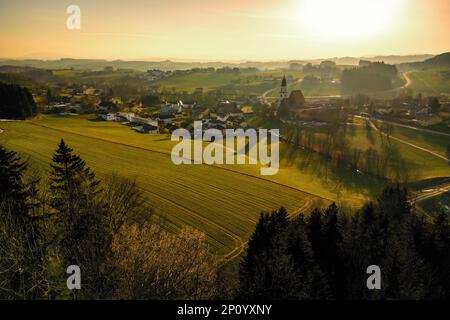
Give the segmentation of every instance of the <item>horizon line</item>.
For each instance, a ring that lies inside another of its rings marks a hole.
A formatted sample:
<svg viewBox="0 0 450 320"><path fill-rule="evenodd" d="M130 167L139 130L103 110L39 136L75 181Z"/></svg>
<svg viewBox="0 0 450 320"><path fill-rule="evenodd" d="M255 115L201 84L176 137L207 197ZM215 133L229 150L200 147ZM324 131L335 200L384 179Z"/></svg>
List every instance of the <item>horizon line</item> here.
<svg viewBox="0 0 450 320"><path fill-rule="evenodd" d="M17 57L0 57L1 60L14 60L18 61L31 60L49 61L70 60L96 60L110 62L122 61L125 62L163 62L168 61L178 63L239 63L260 62L264 63L277 62L304 61L321 60L346 59L360 59L365 58L388 57L397 57L420 56L434 56L445 53L450 52L450 50L438 53L418 53L396 54L370 54L358 56L352 56L348 55L344 56L304 58L269 58L257 59L253 58L231 59L204 59L184 57L185 58L175 57L169 57L163 58L159 57L145 58L98 58L61 56L49 58L43 58L30 56L30 57L23 56Z"/></svg>

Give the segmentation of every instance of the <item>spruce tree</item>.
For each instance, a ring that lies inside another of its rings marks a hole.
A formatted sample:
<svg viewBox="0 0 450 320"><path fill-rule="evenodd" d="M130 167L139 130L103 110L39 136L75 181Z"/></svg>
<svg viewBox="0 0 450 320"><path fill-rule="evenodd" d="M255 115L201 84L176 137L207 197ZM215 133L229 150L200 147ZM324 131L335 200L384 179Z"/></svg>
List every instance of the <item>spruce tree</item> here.
<svg viewBox="0 0 450 320"><path fill-rule="evenodd" d="M102 298L106 296L109 290L106 280L107 267L106 263L111 249L111 234L108 228L105 207L100 200L99 194L101 191L99 187L99 181L86 165L85 161L72 153L72 149L62 139L54 155L51 174L52 182L50 188L52 195L52 207L56 211L58 232L57 234L60 253L62 257L64 271L70 265L79 265L84 276L85 284L82 293L86 296L91 298L98 297Z"/></svg>
<svg viewBox="0 0 450 320"><path fill-rule="evenodd" d="M26 189L23 184L22 177L27 167L26 162L21 161L18 155L13 151L7 151L4 147L0 145L0 196L2 201L14 202L16 205L23 201L26 197Z"/></svg>
<svg viewBox="0 0 450 320"><path fill-rule="evenodd" d="M0 145L0 299L26 299L41 298L45 291L45 239L40 220L30 213L30 208L27 203L28 189L23 177L27 168L27 163L21 160L17 153L7 150Z"/></svg>

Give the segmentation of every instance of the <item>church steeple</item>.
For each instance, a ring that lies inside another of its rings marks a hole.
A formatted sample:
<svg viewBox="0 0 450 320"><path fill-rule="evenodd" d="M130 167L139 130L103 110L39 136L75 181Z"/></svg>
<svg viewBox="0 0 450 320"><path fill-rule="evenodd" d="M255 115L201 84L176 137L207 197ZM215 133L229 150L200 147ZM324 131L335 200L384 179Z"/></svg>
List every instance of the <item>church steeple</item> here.
<svg viewBox="0 0 450 320"><path fill-rule="evenodd" d="M285 76L283 76L282 83L281 82L280 98L280 102L288 98L287 85L287 81Z"/></svg>

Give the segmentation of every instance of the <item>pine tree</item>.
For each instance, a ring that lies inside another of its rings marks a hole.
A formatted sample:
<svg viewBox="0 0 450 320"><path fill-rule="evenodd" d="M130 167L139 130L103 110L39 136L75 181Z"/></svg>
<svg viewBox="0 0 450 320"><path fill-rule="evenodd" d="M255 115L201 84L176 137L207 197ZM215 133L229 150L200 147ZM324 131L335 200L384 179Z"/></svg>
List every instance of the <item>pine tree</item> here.
<svg viewBox="0 0 450 320"><path fill-rule="evenodd" d="M95 175L86 165L85 161L78 156L72 154L73 149L66 145L63 139L59 142L58 148L53 157L53 164L51 164L52 170L52 183L51 188L55 191L59 189L68 192L74 191L83 184L88 188L88 192L93 196L99 193L99 181L95 179Z"/></svg>
<svg viewBox="0 0 450 320"><path fill-rule="evenodd" d="M285 231L288 225L287 211L283 208L278 211L274 211L270 214L266 213L262 213L256 226L255 231L249 241L248 245L247 254L241 264L239 275L240 281L239 298L244 299L274 299L293 298L295 294L294 290L292 289L293 279L290 275L294 272L292 263L289 258L285 253L285 243L284 239Z"/></svg>
<svg viewBox="0 0 450 320"><path fill-rule="evenodd" d="M0 145L0 196L2 201L15 202L16 205L24 200L26 196L26 189L24 185L23 186L22 176L25 171L27 167L26 163L20 160L19 156L15 152L6 150L3 146ZM21 210L17 210L19 214Z"/></svg>
<svg viewBox="0 0 450 320"><path fill-rule="evenodd" d="M15 152L7 150L0 145L0 299L24 299L41 298L45 291L45 253L44 236L39 219L30 213L30 207L27 203L28 189L23 179L27 166Z"/></svg>
<svg viewBox="0 0 450 320"><path fill-rule="evenodd" d="M291 223L287 240L287 250L295 266L295 271L291 276L292 280L291 281L296 284L297 298L302 299L328 299L332 297L326 276L321 269L319 265L315 260L313 250L310 242L308 238L308 228L303 214L299 214Z"/></svg>
<svg viewBox="0 0 450 320"><path fill-rule="evenodd" d="M72 150L62 139L53 157L52 172L51 171L52 182L50 188L52 196L52 208L57 211L58 242L64 269L71 265L78 265L82 270L86 284L83 293L91 298L96 297L105 297L109 288L106 284L107 267L105 264L110 253L111 243L111 236L107 223L105 206L101 203L99 195L101 191L99 187L99 181L79 156L72 154Z"/></svg>

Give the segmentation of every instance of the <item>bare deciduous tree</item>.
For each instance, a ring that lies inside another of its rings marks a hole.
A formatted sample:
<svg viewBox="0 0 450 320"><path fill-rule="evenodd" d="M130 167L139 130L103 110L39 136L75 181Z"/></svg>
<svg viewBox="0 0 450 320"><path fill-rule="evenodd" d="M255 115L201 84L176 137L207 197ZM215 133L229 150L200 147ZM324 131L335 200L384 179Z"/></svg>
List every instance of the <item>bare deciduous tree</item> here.
<svg viewBox="0 0 450 320"><path fill-rule="evenodd" d="M211 254L204 234L193 229L185 227L178 233L169 233L157 226L146 222L141 226L134 225L130 226L123 226L113 242L114 261L116 265L116 273L115 277L119 282L116 287L118 288L117 296L123 299L207 299L214 296L218 262L215 256Z"/></svg>

